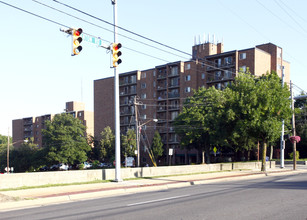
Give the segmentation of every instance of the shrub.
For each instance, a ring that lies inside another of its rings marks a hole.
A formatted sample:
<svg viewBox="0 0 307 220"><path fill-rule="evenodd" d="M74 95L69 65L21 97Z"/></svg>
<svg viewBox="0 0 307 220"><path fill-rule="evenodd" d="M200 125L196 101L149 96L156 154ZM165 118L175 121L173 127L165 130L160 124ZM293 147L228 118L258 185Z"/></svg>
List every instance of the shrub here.
<svg viewBox="0 0 307 220"><path fill-rule="evenodd" d="M299 160L299 151L296 151L296 160ZM293 159L293 152L289 154L290 159Z"/></svg>

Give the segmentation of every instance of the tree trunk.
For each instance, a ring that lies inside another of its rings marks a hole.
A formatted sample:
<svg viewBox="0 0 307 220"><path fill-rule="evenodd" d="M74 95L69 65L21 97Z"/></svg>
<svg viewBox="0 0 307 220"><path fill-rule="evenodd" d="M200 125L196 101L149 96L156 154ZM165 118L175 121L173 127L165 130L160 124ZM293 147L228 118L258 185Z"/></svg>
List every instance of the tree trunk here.
<svg viewBox="0 0 307 220"><path fill-rule="evenodd" d="M262 147L262 164L261 171L266 172L266 158L267 148L267 144L265 140L263 140Z"/></svg>
<svg viewBox="0 0 307 220"><path fill-rule="evenodd" d="M270 149L270 160L274 159L273 158L273 146L271 144Z"/></svg>
<svg viewBox="0 0 307 220"><path fill-rule="evenodd" d="M205 148L205 157L206 159L205 160L207 164L210 164L210 148L211 147L207 146Z"/></svg>
<svg viewBox="0 0 307 220"><path fill-rule="evenodd" d="M202 164L205 164L205 152L206 151L202 150Z"/></svg>

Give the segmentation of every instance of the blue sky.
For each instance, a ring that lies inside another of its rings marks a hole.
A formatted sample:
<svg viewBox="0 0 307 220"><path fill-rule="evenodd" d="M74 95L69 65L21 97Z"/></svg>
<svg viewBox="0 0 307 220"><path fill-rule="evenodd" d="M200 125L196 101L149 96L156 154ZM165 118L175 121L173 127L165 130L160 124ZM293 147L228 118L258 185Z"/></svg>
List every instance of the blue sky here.
<svg viewBox="0 0 307 220"><path fill-rule="evenodd" d="M117 0L118 10L118 25L134 32L189 53L194 43L194 38L204 40L203 36L214 35L216 40L224 42L224 51L249 48L259 44L270 42L282 47L284 52L284 59L291 63L291 79L295 85L307 91L306 57L307 45L307 1L303 0L214 0L151 0L146 1L136 0ZM7 135L9 127L11 133L13 119L63 112L67 101L81 101L85 102L87 110L93 110L93 80L113 76L113 69L110 69L110 54L104 49L87 42L82 42L83 49L79 56L70 56L71 49L70 38L63 33L59 31L60 25L49 22L5 5L0 2L1 45L0 62L0 72L1 76L0 85L0 134ZM122 43L122 58L123 62L119 67L119 72L148 69L168 62L189 60L189 56L165 48L123 31L119 30L118 41ZM113 41L113 35L111 26L63 6L51 0L38 1L94 24L90 24L46 7L31 0L19 0L11 1L2 1L70 27L82 28L86 33L101 37L107 45ZM113 8L110 0L58 0L62 2L112 23L113 19ZM149 44L178 55L170 54L129 39L130 38ZM150 56L135 52L139 51ZM300 92L296 87L295 93Z"/></svg>

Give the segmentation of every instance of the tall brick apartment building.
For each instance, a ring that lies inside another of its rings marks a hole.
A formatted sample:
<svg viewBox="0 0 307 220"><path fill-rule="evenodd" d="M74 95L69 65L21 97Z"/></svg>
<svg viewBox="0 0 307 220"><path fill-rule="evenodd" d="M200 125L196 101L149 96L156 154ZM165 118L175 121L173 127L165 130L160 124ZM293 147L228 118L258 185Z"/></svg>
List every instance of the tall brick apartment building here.
<svg viewBox="0 0 307 220"><path fill-rule="evenodd" d="M285 82L290 82L290 64L283 60L283 52L281 48L271 43L260 45L247 49L224 52L222 43L217 44L208 42L207 43L196 45L192 47L192 59L189 61L180 61L157 66L147 70L127 72L119 75L120 105L120 123L121 133L125 133L130 128L135 128L135 98L137 101L138 117L142 124L148 123L142 127L141 144L141 159L142 163L151 163L148 159L145 146L150 145L153 137L154 131L158 130L162 138L165 150L164 152L165 156L161 164L166 164L170 163L168 153L170 149L174 149L174 154L171 158L173 164L184 164L192 162L200 162L200 153L195 150L189 151L179 150L179 137L174 133L173 122L181 110L184 100L189 96L193 95L193 89L197 90L197 88L214 86L218 89L223 89L232 82L240 69L244 71L249 70L251 74L259 76L267 72L276 71L280 77L282 74L282 67L284 67L285 78ZM95 137L99 139L101 131L108 125L114 130L114 77L94 80L94 114L95 126L94 131ZM157 124L151 119L158 119Z"/></svg>
<svg viewBox="0 0 307 220"><path fill-rule="evenodd" d="M20 119L13 120L12 125L13 123L13 140L14 146L20 146L23 140L33 138L35 143L38 147L42 147L42 131L45 127L45 120L52 120L55 114L47 114L42 116L34 117L28 117ZM65 113L72 114L75 118L79 118L83 123L87 127L86 132L87 135L94 135L94 121L93 116L94 116L93 112L85 111L85 104L80 102L67 102L66 104Z"/></svg>

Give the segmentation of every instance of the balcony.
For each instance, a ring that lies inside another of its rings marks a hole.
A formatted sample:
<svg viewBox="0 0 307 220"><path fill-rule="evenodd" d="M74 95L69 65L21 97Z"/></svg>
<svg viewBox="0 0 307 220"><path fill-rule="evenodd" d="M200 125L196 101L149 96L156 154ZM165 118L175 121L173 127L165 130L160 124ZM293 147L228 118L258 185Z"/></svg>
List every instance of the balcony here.
<svg viewBox="0 0 307 220"><path fill-rule="evenodd" d="M168 93L168 98L176 98L180 97L180 93Z"/></svg>
<svg viewBox="0 0 307 220"><path fill-rule="evenodd" d="M179 82L175 83L171 83L169 86L169 88L174 88L179 87Z"/></svg>
<svg viewBox="0 0 307 220"><path fill-rule="evenodd" d="M166 111L166 106L160 106L157 108L157 112L162 112Z"/></svg>
<svg viewBox="0 0 307 220"><path fill-rule="evenodd" d="M172 105L170 106L169 107L169 111L179 110L180 108L180 106L178 105Z"/></svg>

